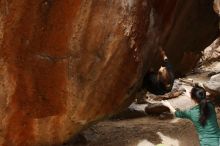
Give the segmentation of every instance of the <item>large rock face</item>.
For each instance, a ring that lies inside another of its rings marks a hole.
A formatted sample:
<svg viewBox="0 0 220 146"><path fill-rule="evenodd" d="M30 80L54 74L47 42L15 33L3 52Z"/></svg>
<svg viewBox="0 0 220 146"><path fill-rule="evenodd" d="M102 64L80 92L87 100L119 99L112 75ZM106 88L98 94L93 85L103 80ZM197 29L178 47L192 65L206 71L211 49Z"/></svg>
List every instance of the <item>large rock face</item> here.
<svg viewBox="0 0 220 146"><path fill-rule="evenodd" d="M0 113L0 144L6 146L12 146L59 145L74 135L84 127L94 121L117 111L133 93L140 82L145 71L151 67L158 67L159 63L158 49L160 45L165 47L176 71L191 69L200 56L193 52L201 50L215 38L218 32L218 20L212 9L212 1L206 0L123 0L0 0Z"/></svg>

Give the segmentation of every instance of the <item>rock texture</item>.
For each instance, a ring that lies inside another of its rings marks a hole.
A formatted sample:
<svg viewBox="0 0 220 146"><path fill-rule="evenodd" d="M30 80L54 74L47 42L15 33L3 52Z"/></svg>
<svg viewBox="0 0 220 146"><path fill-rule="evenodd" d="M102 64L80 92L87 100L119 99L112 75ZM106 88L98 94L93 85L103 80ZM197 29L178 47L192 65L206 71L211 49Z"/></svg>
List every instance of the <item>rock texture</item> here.
<svg viewBox="0 0 220 146"><path fill-rule="evenodd" d="M162 1L156 0L37 0L0 0L0 121L0 145L7 146L19 146L60 145L90 123L113 113L118 110L133 93L140 82L145 71L151 67L159 67L159 59L158 50L160 45L164 47L177 72L190 70L199 58L198 52L213 41L218 33L218 19L212 9L212 1L206 0L166 0Z"/></svg>
<svg viewBox="0 0 220 146"><path fill-rule="evenodd" d="M215 96L220 96L220 74L219 74L212 76L210 80L203 84L206 90L212 94L217 95Z"/></svg>
<svg viewBox="0 0 220 146"><path fill-rule="evenodd" d="M220 15L220 1L218 0L214 0L213 4L213 8L215 12L219 15Z"/></svg>

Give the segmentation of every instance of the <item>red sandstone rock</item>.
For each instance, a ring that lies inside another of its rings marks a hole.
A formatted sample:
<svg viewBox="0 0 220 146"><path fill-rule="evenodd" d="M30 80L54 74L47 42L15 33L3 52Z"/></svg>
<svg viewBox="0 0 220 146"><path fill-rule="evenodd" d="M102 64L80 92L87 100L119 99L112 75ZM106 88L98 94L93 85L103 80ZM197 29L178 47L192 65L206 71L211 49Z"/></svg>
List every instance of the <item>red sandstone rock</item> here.
<svg viewBox="0 0 220 146"><path fill-rule="evenodd" d="M133 93L140 82L145 71L151 67L157 67L159 63L158 49L160 45L164 46L177 72L183 69L190 70L199 58L197 52L212 42L218 33L218 20L212 9L212 1L204 0L188 0L182 1L160 0L0 0L0 113L0 130L0 144L4 146L22 146L59 145L74 135L90 123L113 113L118 110Z"/></svg>

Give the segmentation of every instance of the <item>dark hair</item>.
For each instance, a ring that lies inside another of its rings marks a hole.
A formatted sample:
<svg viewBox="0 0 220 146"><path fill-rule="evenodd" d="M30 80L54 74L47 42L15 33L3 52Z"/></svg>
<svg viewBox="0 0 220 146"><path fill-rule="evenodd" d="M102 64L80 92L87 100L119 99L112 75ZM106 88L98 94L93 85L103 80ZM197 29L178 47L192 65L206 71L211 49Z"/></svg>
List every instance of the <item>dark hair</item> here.
<svg viewBox="0 0 220 146"><path fill-rule="evenodd" d="M205 89L200 86L196 84L192 89L191 92L191 98L197 102L198 104L199 102L200 110L200 116L199 120L202 126L205 126L207 120L210 114L210 110L208 105L208 101L206 99L206 93Z"/></svg>

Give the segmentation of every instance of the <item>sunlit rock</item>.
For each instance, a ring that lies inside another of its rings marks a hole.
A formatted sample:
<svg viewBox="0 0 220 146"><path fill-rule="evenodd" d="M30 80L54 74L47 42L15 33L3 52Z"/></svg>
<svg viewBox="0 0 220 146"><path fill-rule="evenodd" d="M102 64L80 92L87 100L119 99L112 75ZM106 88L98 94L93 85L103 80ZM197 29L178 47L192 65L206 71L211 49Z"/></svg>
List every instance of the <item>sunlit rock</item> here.
<svg viewBox="0 0 220 146"><path fill-rule="evenodd" d="M6 146L60 145L91 123L114 113L129 102L124 102L129 99L141 82L145 71L152 67L158 68L160 64L158 50L161 45L165 49L177 73L184 73L192 69L199 58L198 52L202 50L214 40L218 33L218 19L212 8L212 2L205 0L186 0L182 1L158 0L59 0L0 0L0 116L0 144Z"/></svg>

